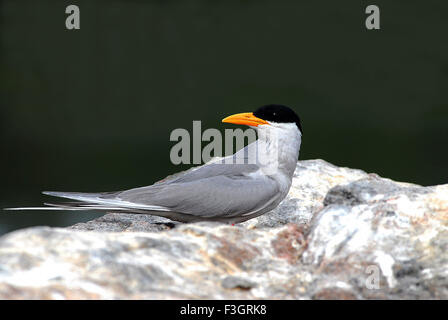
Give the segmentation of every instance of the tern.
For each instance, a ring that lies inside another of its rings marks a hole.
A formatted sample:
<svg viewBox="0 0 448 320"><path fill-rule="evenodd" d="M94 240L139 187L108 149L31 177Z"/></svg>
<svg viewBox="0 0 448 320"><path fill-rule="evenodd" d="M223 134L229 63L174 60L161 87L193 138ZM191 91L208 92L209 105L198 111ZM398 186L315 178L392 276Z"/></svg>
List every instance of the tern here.
<svg viewBox="0 0 448 320"><path fill-rule="evenodd" d="M135 188L123 191L98 193L60 192L46 191L42 194L73 200L69 202L48 205L44 207L20 208L8 208L13 210L97 210L120 213L135 213L156 215L180 222L215 221L233 224L243 222L266 213L277 207L289 191L299 155L303 130L299 116L288 106L272 104L263 106L252 112L234 114L223 119L222 122L249 126L257 130L258 139L232 155L212 160L201 166L195 167L172 178L166 179L149 186Z"/></svg>

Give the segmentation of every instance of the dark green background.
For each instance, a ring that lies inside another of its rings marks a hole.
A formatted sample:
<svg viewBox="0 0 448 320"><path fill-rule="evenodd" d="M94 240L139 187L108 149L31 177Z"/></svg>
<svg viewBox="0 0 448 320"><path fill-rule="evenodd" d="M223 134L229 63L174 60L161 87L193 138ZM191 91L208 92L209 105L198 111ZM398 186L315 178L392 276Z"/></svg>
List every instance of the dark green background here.
<svg viewBox="0 0 448 320"><path fill-rule="evenodd" d="M170 164L169 152L174 143L169 141L170 132L177 127L191 130L192 120L203 120L202 129L233 127L219 123L222 118L232 113L250 111L263 104L280 103L292 106L302 118L304 131L301 159L321 158L338 165L358 168L394 179L428 185L448 183L448 1L442 1L244 1L93 1L5 0L1 2L0 123L1 163L0 206L35 206L47 199L39 193L43 190L85 191L111 191L149 184L184 168ZM17 212L0 212L0 234L21 227L36 225L64 226L100 215L91 213ZM368 4L377 4L381 10L381 31L368 31L365 27L365 9ZM65 6L76 3L81 9L81 30L71 31L65 29Z"/></svg>

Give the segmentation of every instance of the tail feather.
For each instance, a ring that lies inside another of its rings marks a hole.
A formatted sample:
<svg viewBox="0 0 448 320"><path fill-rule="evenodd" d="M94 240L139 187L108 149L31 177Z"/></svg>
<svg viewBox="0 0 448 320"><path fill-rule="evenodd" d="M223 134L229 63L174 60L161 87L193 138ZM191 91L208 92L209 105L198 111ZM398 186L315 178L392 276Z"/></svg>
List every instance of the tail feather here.
<svg viewBox="0 0 448 320"><path fill-rule="evenodd" d="M107 193L90 193L68 192L62 192L44 191L43 194L51 196L74 200L76 201L57 203L44 203L45 207L31 207L9 208L5 208L4 210L18 211L21 210L71 210L75 211L90 210L97 210L113 212L143 213L147 213L150 211L160 211L165 212L170 210L166 207L141 204L124 201L117 197L114 198L115 192Z"/></svg>
<svg viewBox="0 0 448 320"><path fill-rule="evenodd" d="M51 207L21 207L7 208L3 208L3 210L8 211L24 211L33 210L31 211L40 210L51 211L64 210L68 210L79 211L86 210L85 208L79 207L70 207L62 206L60 207L55 206Z"/></svg>
<svg viewBox="0 0 448 320"><path fill-rule="evenodd" d="M111 206L92 204L85 204L80 202L78 203L44 203L45 206L41 207L25 207L7 208L3 208L3 210L10 211L67 211L81 211L96 210L112 212L127 212L144 213L144 210L140 210L129 208L115 206Z"/></svg>
<svg viewBox="0 0 448 320"><path fill-rule="evenodd" d="M46 191L41 192L46 195L63 198L81 201L88 201L101 198L101 196L104 194L100 193L91 193L71 192L64 192Z"/></svg>

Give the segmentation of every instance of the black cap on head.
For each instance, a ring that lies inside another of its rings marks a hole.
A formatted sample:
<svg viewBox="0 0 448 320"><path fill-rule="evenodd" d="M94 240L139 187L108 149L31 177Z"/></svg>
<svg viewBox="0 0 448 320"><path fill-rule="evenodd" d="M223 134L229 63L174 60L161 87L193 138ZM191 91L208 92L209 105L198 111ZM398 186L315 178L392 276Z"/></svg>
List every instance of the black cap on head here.
<svg viewBox="0 0 448 320"><path fill-rule="evenodd" d="M259 108L254 112L253 111L254 116L264 120L279 123L295 123L303 135L303 132L300 119L298 115L291 109L287 106L274 104L269 104L271 105L266 105Z"/></svg>

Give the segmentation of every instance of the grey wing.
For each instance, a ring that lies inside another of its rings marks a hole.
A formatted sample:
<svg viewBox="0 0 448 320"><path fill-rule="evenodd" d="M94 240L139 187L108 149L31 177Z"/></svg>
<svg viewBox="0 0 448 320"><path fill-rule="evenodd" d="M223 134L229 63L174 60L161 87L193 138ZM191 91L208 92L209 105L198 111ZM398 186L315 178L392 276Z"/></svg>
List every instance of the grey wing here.
<svg viewBox="0 0 448 320"><path fill-rule="evenodd" d="M118 199L128 202L145 205L162 207L174 212L189 214L196 216L211 218L216 217L229 217L247 215L264 209L280 197L279 190L277 183L269 177L256 173L256 166L252 167L245 165L222 165L204 166L195 171L166 183L124 191L116 195ZM247 172L254 172L248 176Z"/></svg>
<svg viewBox="0 0 448 320"><path fill-rule="evenodd" d="M259 167L251 156L257 144L253 143L231 156L212 161L207 164L170 177L153 185L119 192L99 193L57 192L45 192L43 194L76 200L78 202L52 205L52 209L67 209L80 210L91 209L133 212L170 212L212 219L240 216L247 216L253 213L264 213L280 202L283 197L278 185L274 180L262 174ZM169 217L169 213L160 215ZM235 159L239 161L231 162Z"/></svg>
<svg viewBox="0 0 448 320"><path fill-rule="evenodd" d="M256 165L244 164L230 164L213 163L193 168L187 171L177 175L171 179L169 178L165 181L159 182L155 185L161 184L172 183L181 183L197 181L203 179L218 176L239 177L243 177L248 174L256 172L260 168Z"/></svg>
<svg viewBox="0 0 448 320"><path fill-rule="evenodd" d="M255 149L257 145L256 141L232 155L222 158L217 158L202 166L196 167L179 174L176 174L166 180L155 183L157 184L174 183L172 182L181 183L194 181L215 176L224 176L233 177L237 176L239 177L247 174L256 172L259 168L259 166L256 162Z"/></svg>

